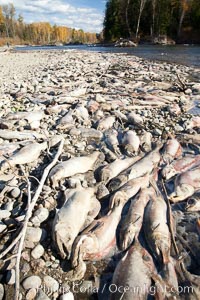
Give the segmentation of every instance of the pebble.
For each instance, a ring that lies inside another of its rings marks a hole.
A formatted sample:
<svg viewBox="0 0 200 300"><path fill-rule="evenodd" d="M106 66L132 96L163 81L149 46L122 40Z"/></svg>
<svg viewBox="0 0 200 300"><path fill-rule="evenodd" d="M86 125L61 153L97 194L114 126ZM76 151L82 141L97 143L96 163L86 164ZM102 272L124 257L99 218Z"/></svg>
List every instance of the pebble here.
<svg viewBox="0 0 200 300"><path fill-rule="evenodd" d="M44 284L47 289L51 290L51 292L55 292L59 290L59 284L53 277L46 275L48 276L46 276L43 278Z"/></svg>
<svg viewBox="0 0 200 300"><path fill-rule="evenodd" d="M38 244L31 252L31 256L35 259L39 259L44 253L44 249L42 245L40 244Z"/></svg>
<svg viewBox="0 0 200 300"><path fill-rule="evenodd" d="M34 289L38 289L41 285L42 282L39 276L33 275L34 276L27 277L27 278L23 280L22 285L25 290L28 290L33 288Z"/></svg>
<svg viewBox="0 0 200 300"><path fill-rule="evenodd" d="M41 240L42 236L42 229L38 228L30 227L28 227L26 233L25 241L26 240L30 242L37 243Z"/></svg>
<svg viewBox="0 0 200 300"><path fill-rule="evenodd" d="M3 300L4 296L4 288L3 284L0 283L0 300Z"/></svg>
<svg viewBox="0 0 200 300"><path fill-rule="evenodd" d="M18 187L14 187L16 188L12 189L11 193L10 193L13 198L18 198L20 196L21 192L21 191Z"/></svg>
<svg viewBox="0 0 200 300"><path fill-rule="evenodd" d="M31 221L34 225L38 225L38 226L48 218L49 214L49 212L47 208L42 207L42 208L37 209L34 213L34 215L31 219Z"/></svg>
<svg viewBox="0 0 200 300"><path fill-rule="evenodd" d="M37 292L38 291L34 288L31 288L26 294L26 300L34 300L36 296Z"/></svg>

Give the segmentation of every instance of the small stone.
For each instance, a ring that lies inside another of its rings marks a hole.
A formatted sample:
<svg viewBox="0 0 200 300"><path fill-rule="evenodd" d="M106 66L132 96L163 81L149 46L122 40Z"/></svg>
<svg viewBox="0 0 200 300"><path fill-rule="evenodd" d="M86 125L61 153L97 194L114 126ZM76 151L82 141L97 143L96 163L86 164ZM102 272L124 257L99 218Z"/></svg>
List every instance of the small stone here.
<svg viewBox="0 0 200 300"><path fill-rule="evenodd" d="M15 284L15 271L16 270L12 269L8 271L6 277L6 281L8 285L12 285Z"/></svg>
<svg viewBox="0 0 200 300"><path fill-rule="evenodd" d="M59 284L53 277L49 276L45 276L43 280L44 280L44 283L45 287L49 289L50 290L52 291L50 292L54 292L58 291L59 287Z"/></svg>
<svg viewBox="0 0 200 300"><path fill-rule="evenodd" d="M4 231L7 227L4 223L0 221L0 233Z"/></svg>
<svg viewBox="0 0 200 300"><path fill-rule="evenodd" d="M31 222L35 225L40 225L40 223L44 222L48 217L49 216L49 212L47 208L42 207L38 209L37 209L34 214L35 215L31 218Z"/></svg>
<svg viewBox="0 0 200 300"><path fill-rule="evenodd" d="M26 300L31 300L35 299L37 292L37 291L35 288L31 288L26 294Z"/></svg>
<svg viewBox="0 0 200 300"><path fill-rule="evenodd" d="M20 196L21 192L21 190L17 187L16 187L10 192L12 193L10 193L13 198L18 198Z"/></svg>
<svg viewBox="0 0 200 300"><path fill-rule="evenodd" d="M31 288L36 289L38 289L39 288L41 284L41 280L39 276L37 276L33 275L33 276L28 277L25 279L24 280L22 283L23 288L26 290L33 289Z"/></svg>
<svg viewBox="0 0 200 300"><path fill-rule="evenodd" d="M4 287L0 282L0 300L3 300L4 296Z"/></svg>
<svg viewBox="0 0 200 300"><path fill-rule="evenodd" d="M10 200L4 205L4 209L10 211L14 210L13 209L14 202Z"/></svg>
<svg viewBox="0 0 200 300"><path fill-rule="evenodd" d="M10 217L11 213L7 210L0 210L0 221L1 219L5 219L9 217Z"/></svg>
<svg viewBox="0 0 200 300"><path fill-rule="evenodd" d="M24 262L21 269L21 271L25 276L30 270L30 265L26 262Z"/></svg>
<svg viewBox="0 0 200 300"><path fill-rule="evenodd" d="M44 249L42 245L39 244L32 250L31 255L34 259L37 259L41 257L44 253Z"/></svg>
<svg viewBox="0 0 200 300"><path fill-rule="evenodd" d="M25 239L30 242L37 243L41 240L42 234L42 229L39 228L29 227L28 226Z"/></svg>
<svg viewBox="0 0 200 300"><path fill-rule="evenodd" d="M50 300L50 298L41 290L40 289L35 299L36 300Z"/></svg>

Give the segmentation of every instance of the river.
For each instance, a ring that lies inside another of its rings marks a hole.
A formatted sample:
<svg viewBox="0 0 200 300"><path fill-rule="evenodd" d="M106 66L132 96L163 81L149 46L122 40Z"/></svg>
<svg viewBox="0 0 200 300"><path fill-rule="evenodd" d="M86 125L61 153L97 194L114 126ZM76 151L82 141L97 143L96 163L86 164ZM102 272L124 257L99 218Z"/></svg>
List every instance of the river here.
<svg viewBox="0 0 200 300"><path fill-rule="evenodd" d="M21 51L34 50L65 50L70 49L81 50L85 50L99 52L123 53L125 53L137 56L146 59L164 61L168 61L166 62L181 64L189 66L200 67L200 46L192 45L177 45L173 46L147 45L139 45L138 47L130 48L107 47L93 46L90 47L86 45L80 45L76 46L72 45L68 46L33 46L15 47L15 50Z"/></svg>

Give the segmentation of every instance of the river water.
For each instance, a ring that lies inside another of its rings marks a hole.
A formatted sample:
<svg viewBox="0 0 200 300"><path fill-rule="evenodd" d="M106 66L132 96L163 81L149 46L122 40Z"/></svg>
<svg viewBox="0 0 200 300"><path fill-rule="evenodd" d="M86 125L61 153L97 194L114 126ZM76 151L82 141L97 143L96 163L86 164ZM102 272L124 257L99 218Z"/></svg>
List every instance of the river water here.
<svg viewBox="0 0 200 300"><path fill-rule="evenodd" d="M123 53L127 53L128 54L137 56L146 59L151 60L162 61L195 67L199 69L200 67L200 46L184 45L167 46L145 45L139 45L138 47L132 48L105 47L94 46L80 45L77 46L73 45L68 46L33 46L15 47L15 50L20 51L35 51L58 50L85 50L95 52ZM195 100L193 108L189 112L195 115L200 115L200 99L196 101ZM200 72L198 69L196 73L199 73L199 79L200 77Z"/></svg>
<svg viewBox="0 0 200 300"><path fill-rule="evenodd" d="M79 50L83 50L99 52L123 53L127 53L133 55L143 58L152 60L167 61L167 62L181 64L189 66L200 67L200 46L192 45L177 45L173 46L139 45L138 47L130 48L106 47L92 46L90 47L86 45L79 45L77 46L72 45L68 46L33 46L17 47L14 49L20 51L35 50L65 50L72 49Z"/></svg>

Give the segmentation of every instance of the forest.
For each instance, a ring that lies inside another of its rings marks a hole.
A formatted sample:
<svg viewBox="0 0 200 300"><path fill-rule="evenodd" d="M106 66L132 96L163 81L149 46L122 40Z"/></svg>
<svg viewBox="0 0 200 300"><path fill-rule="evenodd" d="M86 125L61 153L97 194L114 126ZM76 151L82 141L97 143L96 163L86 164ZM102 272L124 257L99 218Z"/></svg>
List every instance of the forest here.
<svg viewBox="0 0 200 300"><path fill-rule="evenodd" d="M4 45L8 42L11 44L33 44L38 45L62 43L64 44L71 43L95 43L97 40L95 33L84 32L82 29L78 30L70 28L63 26L52 25L47 22L37 22L29 24L25 23L22 15L16 16L16 10L13 4L9 4L0 6L0 45Z"/></svg>
<svg viewBox="0 0 200 300"><path fill-rule="evenodd" d="M106 41L111 42L115 41L120 38L128 38L137 41L153 41L157 36L165 35L172 39L178 43L200 43L200 0L108 0L106 4L104 23L104 37Z"/></svg>

